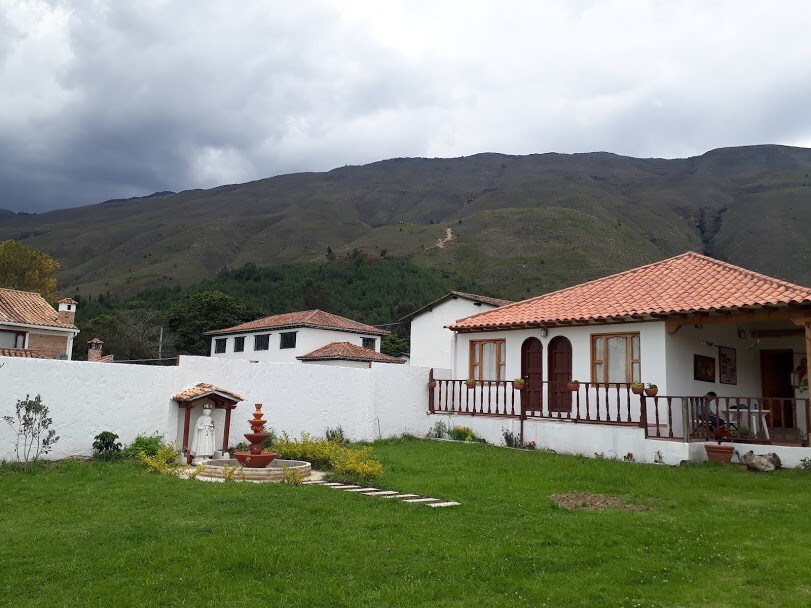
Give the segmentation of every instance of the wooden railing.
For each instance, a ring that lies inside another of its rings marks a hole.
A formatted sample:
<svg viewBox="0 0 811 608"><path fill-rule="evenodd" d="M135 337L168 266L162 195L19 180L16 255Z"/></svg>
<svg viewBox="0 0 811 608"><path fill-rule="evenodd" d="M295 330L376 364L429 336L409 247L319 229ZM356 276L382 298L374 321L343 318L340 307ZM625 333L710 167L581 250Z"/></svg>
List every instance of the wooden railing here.
<svg viewBox="0 0 811 608"><path fill-rule="evenodd" d="M454 379L434 379L432 374L429 378L429 413L450 413L462 415L533 419L546 418L606 424L639 424L639 399L630 391L630 384L606 384L581 382L576 390L570 390L567 383L544 382L528 384L522 389L515 388L512 381L481 381L469 386L466 380Z"/></svg>
<svg viewBox="0 0 811 608"><path fill-rule="evenodd" d="M811 402L806 398L721 397L709 398L702 396L658 396L654 397L643 397L641 407L641 418L645 421L646 437L680 439L687 441L707 441L713 438L712 427L725 424L732 439L739 442L768 443L787 439L781 434L791 430L805 445L809 445L811 424Z"/></svg>

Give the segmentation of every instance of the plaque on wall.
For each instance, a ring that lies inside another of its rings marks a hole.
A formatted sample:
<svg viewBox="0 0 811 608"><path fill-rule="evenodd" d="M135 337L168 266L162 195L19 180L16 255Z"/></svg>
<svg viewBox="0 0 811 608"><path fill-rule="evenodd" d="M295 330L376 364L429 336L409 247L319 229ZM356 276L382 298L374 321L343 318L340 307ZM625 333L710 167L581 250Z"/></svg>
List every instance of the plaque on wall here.
<svg viewBox="0 0 811 608"><path fill-rule="evenodd" d="M719 379L720 383L733 385L737 384L737 373L736 348L718 346L719 355L718 359L719 371Z"/></svg>

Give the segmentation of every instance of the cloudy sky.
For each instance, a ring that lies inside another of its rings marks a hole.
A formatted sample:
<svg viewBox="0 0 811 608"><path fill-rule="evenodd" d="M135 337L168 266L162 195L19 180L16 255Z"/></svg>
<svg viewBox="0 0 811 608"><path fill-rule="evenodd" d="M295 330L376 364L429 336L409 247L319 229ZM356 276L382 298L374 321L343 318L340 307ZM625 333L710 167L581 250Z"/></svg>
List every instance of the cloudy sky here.
<svg viewBox="0 0 811 608"><path fill-rule="evenodd" d="M448 0L225 1L0 0L0 208L30 211L94 203L111 198L239 182L295 171L316 171L400 156L460 156L486 151L509 153L608 151L635 156L683 157L724 146L770 143L811 146L811 35L811 2L610 0L541 2Z"/></svg>

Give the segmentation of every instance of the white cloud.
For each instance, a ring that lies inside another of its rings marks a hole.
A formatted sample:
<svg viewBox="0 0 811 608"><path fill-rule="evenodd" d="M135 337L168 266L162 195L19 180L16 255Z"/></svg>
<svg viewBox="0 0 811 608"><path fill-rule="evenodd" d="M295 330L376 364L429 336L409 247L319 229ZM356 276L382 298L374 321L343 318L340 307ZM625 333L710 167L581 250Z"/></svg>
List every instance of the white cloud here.
<svg viewBox="0 0 811 608"><path fill-rule="evenodd" d="M304 3L155 1L151 2L5 0L0 6L0 125L0 206L20 209L81 204L113 197L245 181L288 171L321 170L396 156L452 156L487 151L510 153L608 151L639 156L683 156L722 146L755 143L807 143L811 138L811 121L805 105L811 91L807 63L811 55L811 39L805 32L811 9L807 2L743 3L733 0L664 2L610 1L509 2L328 0Z"/></svg>

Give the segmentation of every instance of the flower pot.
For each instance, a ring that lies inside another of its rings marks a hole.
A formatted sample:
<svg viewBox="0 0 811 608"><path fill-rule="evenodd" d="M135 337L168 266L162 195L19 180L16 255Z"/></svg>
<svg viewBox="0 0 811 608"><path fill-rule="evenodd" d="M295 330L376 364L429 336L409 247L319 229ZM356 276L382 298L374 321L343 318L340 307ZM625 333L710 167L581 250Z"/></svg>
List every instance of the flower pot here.
<svg viewBox="0 0 811 608"><path fill-rule="evenodd" d="M513 388L516 390L521 391L525 389L526 383L524 382L519 382L513 381Z"/></svg>
<svg viewBox="0 0 811 608"><path fill-rule="evenodd" d="M645 395L649 397L655 397L658 393L658 388L645 388L644 391Z"/></svg>
<svg viewBox="0 0 811 608"><path fill-rule="evenodd" d="M579 390L580 383L578 382L568 382L567 385L567 389L574 392Z"/></svg>
<svg viewBox="0 0 811 608"><path fill-rule="evenodd" d="M730 444L727 445L714 443L706 443L704 447L709 461L725 464L730 464L734 450L734 446Z"/></svg>
<svg viewBox="0 0 811 608"><path fill-rule="evenodd" d="M475 389L476 385L476 383L466 383L467 388L471 390Z"/></svg>
<svg viewBox="0 0 811 608"><path fill-rule="evenodd" d="M633 386L632 384L631 388L631 392L636 395L641 395L644 391L644 387L642 386Z"/></svg>

